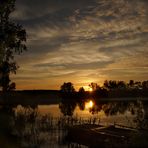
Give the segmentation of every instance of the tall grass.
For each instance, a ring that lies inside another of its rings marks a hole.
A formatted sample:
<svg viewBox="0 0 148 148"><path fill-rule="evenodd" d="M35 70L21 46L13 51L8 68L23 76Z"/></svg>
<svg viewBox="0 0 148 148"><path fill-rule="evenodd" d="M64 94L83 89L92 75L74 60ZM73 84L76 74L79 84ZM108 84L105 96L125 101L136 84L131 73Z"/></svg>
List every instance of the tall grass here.
<svg viewBox="0 0 148 148"><path fill-rule="evenodd" d="M62 144L66 143L65 138L67 134L68 130L68 128L75 125L88 124L99 124L100 120L101 119L93 118L80 118L77 116L72 117L68 116L66 116L54 117L50 114L41 115L38 111L37 109L33 109L28 107L29 108L25 108L21 109L15 113L15 117L14 115L13 120L11 127L12 127L12 134L13 136L17 136L20 140L21 141L20 145L23 147L33 147L37 146L38 147L49 144L58 144L62 145Z"/></svg>

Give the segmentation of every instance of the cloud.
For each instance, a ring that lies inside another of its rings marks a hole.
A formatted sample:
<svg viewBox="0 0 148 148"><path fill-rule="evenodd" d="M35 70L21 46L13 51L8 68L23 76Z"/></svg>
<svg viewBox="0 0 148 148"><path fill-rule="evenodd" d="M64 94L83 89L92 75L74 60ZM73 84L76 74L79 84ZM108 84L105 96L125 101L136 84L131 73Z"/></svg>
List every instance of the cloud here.
<svg viewBox="0 0 148 148"><path fill-rule="evenodd" d="M144 0L117 0L119 1L111 0L80 0L82 1L74 0L46 0L42 1L36 0L31 1L27 0L19 0L16 7L17 9L12 18L23 25L26 29L28 33L28 38L27 45L29 50L21 55L16 57L20 66L20 69L15 77L16 81L18 80L29 79L50 80L54 83L58 84L66 79L70 80L71 79L78 83L83 79L84 84L84 79L97 81L98 78L103 81L103 79L109 79L113 78L128 79L133 76L139 79L144 79L147 72L148 64L147 55L148 25L147 27L148 19L148 11L147 7L148 1Z"/></svg>

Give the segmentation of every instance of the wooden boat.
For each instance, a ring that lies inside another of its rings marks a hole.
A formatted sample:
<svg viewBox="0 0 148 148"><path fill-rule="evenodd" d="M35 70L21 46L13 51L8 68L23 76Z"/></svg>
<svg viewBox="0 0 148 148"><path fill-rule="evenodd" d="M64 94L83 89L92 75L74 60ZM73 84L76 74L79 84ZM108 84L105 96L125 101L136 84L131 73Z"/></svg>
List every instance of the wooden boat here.
<svg viewBox="0 0 148 148"><path fill-rule="evenodd" d="M81 125L76 125L72 127L69 128L68 133L68 140L72 142L74 142L90 147L94 148L103 147L128 147L129 145L129 140L131 136L132 135L138 132L136 129L124 128L113 126L105 126L88 124L85 124Z"/></svg>

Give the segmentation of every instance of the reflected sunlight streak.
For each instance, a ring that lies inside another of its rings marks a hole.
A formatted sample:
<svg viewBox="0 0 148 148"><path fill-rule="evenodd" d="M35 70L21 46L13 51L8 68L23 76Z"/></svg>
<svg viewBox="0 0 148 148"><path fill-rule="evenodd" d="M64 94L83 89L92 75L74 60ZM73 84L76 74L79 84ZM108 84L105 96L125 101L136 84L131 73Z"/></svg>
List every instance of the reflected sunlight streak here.
<svg viewBox="0 0 148 148"><path fill-rule="evenodd" d="M90 101L85 103L85 109L89 109L93 107L94 105L94 103L91 99Z"/></svg>

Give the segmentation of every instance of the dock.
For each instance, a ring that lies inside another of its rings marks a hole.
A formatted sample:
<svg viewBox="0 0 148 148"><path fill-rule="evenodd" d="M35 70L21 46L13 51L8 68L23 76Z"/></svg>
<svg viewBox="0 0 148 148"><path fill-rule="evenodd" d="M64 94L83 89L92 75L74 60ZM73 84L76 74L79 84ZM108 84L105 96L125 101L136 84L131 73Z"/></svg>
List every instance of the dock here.
<svg viewBox="0 0 148 148"><path fill-rule="evenodd" d="M69 128L68 134L68 138L71 142L75 142L89 147L91 148L106 147L128 147L129 145L129 140L131 136L132 135L137 133L138 131L134 129L130 129L126 128L116 127L112 125L108 126L97 125L89 124L86 124L82 125L76 125L72 127Z"/></svg>

